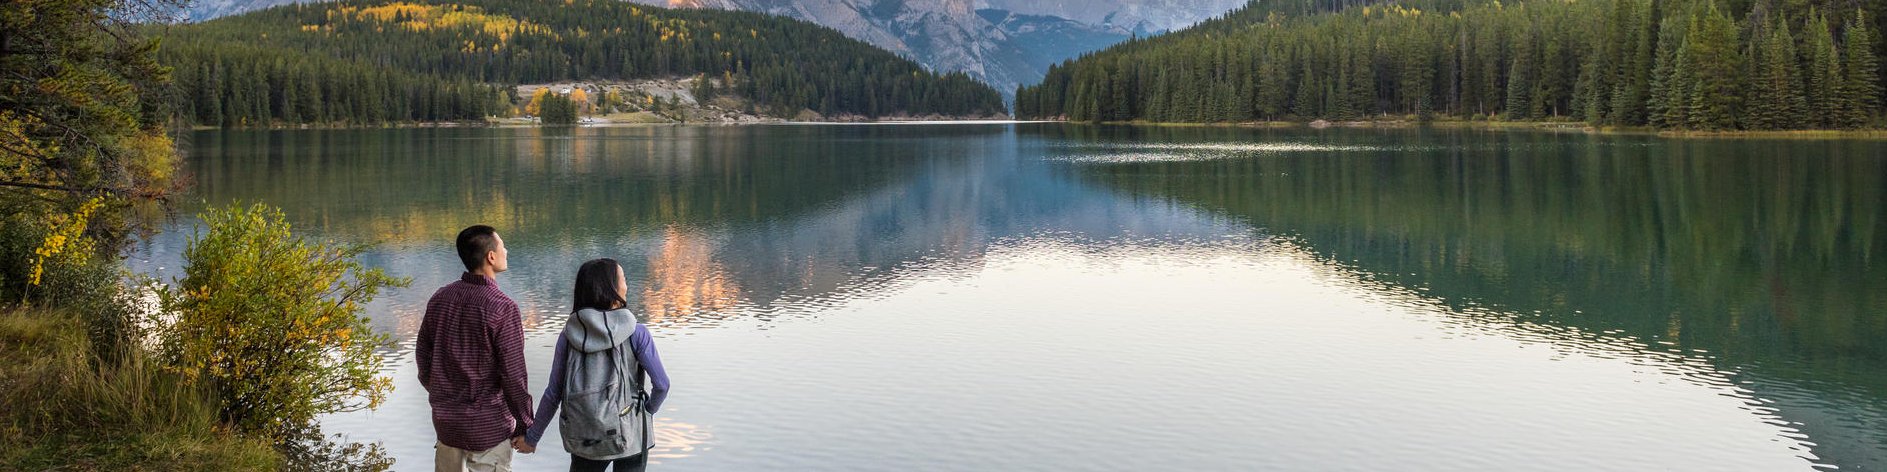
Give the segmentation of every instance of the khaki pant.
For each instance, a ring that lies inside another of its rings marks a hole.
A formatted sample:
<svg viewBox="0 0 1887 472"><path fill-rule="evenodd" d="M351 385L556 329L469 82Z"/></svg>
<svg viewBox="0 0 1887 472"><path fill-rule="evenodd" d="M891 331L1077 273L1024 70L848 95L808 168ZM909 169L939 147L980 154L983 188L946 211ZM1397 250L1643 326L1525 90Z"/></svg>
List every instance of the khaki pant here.
<svg viewBox="0 0 1887 472"><path fill-rule="evenodd" d="M511 472L510 465L513 453L510 441L506 440L494 447L483 451L469 451L448 446L441 443L435 443L435 472Z"/></svg>

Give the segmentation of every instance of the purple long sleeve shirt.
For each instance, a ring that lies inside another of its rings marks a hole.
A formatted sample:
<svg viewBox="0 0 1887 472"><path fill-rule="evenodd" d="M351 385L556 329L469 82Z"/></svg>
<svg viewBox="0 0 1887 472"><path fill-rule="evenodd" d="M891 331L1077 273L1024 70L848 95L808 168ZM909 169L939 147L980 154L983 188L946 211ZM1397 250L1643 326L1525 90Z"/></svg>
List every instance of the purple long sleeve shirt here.
<svg viewBox="0 0 1887 472"><path fill-rule="evenodd" d="M429 301L417 337L415 353L421 385L427 390L433 424L439 441L448 446L473 452L488 449L528 430L533 419L524 358L521 314L518 305L500 291L494 278L465 272L459 280L439 289Z"/></svg>
<svg viewBox="0 0 1887 472"><path fill-rule="evenodd" d="M649 414L658 412L670 388L670 381L663 366L650 334L644 325L638 323L628 342L634 351L638 363L635 378L647 376L650 393L645 405ZM554 356L547 386L542 395L532 424L525 432L525 440L534 447L538 444L550 421L560 407L565 373L564 368L569 347L564 337L559 336L554 348Z"/></svg>

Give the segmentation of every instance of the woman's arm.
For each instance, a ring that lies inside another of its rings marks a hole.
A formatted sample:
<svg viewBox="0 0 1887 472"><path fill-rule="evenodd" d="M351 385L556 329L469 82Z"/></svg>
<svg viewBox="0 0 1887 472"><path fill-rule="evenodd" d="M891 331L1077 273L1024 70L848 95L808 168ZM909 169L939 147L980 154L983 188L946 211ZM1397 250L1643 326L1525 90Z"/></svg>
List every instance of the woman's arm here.
<svg viewBox="0 0 1887 472"><path fill-rule="evenodd" d="M526 442L533 447L538 444L550 421L560 406L568 346L563 336L559 335L556 344L549 377L547 385L542 395L534 417L534 422L531 428L526 431L525 438Z"/></svg>
<svg viewBox="0 0 1887 472"><path fill-rule="evenodd" d="M650 380L651 390L645 409L651 413L658 412L671 386L669 378L666 373L658 353L652 341L652 337L643 324L637 324L636 330L632 335L631 340L638 362Z"/></svg>

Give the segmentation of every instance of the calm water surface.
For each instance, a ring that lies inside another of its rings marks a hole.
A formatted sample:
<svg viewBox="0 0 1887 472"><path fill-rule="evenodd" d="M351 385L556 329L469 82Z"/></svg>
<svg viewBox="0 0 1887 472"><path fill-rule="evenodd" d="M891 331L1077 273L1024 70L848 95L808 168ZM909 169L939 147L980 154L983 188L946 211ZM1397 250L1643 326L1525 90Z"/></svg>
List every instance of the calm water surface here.
<svg viewBox="0 0 1887 472"><path fill-rule="evenodd" d="M366 260L416 282L376 300L369 315L400 344L383 352L397 388L380 410L325 417L325 430L384 445L402 470L428 470L434 436L410 351L426 297L460 273L449 240L474 222L498 226L513 256L500 286L523 306L534 389L542 389L578 263L599 256L624 261L634 306L653 331L676 386L657 423L659 470L1887 470L1887 145L1873 141L1673 141L1644 137L1485 131L1165 129L986 124L918 126L797 126L218 132L195 134L190 165L198 185L183 211L238 201L281 205L303 234L379 245ZM186 218L138 247L136 266L172 275L194 222ZM556 470L568 464L553 431L520 470Z"/></svg>

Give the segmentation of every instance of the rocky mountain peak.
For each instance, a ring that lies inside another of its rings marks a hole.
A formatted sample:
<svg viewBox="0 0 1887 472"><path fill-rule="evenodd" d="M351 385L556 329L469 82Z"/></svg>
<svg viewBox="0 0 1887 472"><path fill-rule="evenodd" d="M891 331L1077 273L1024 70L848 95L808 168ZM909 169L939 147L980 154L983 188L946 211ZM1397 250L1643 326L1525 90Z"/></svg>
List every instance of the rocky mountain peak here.
<svg viewBox="0 0 1887 472"><path fill-rule="evenodd" d="M624 0L655 6L677 8L705 8L753 11L790 17L820 24L911 59L935 71L962 71L1008 95L1019 85L1039 81L1049 65L1125 40L1134 35L1147 35L1182 28L1245 4L1249 0ZM187 13L193 21L297 2L293 0L196 0Z"/></svg>

